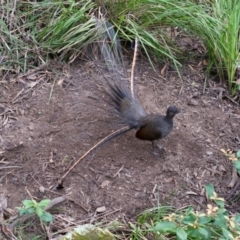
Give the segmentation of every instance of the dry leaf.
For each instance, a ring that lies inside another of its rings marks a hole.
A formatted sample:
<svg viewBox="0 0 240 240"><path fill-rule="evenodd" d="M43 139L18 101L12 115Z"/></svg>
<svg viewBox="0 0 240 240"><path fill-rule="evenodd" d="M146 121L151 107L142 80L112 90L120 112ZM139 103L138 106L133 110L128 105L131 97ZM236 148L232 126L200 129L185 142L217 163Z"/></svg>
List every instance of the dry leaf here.
<svg viewBox="0 0 240 240"><path fill-rule="evenodd" d="M38 77L34 74L33 74L29 76L27 76L28 81L29 80L36 80L37 78Z"/></svg>
<svg viewBox="0 0 240 240"><path fill-rule="evenodd" d="M57 83L58 86L62 86L62 84L64 81L64 79L60 79Z"/></svg>
<svg viewBox="0 0 240 240"><path fill-rule="evenodd" d="M167 70L168 64L167 62L162 69L160 73L162 75L164 75L166 68Z"/></svg>

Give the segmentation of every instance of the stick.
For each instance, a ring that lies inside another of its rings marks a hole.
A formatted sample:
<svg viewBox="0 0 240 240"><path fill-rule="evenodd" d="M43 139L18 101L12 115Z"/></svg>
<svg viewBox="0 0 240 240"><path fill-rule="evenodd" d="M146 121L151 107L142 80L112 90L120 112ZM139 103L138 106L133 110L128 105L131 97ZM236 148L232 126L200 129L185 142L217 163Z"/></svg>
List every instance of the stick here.
<svg viewBox="0 0 240 240"><path fill-rule="evenodd" d="M75 162L67 171L60 179L57 184L57 189L62 189L63 187L63 182L67 176L79 163L84 158L98 147L117 136L122 134L131 130L132 128L128 126L124 126L126 127L121 128L110 134L106 137L104 138L96 144L91 148Z"/></svg>
<svg viewBox="0 0 240 240"><path fill-rule="evenodd" d="M131 89L132 98L134 99L134 71L136 63L137 52L138 46L138 40L136 37L135 42L135 44L134 53L132 66L131 75L130 83Z"/></svg>

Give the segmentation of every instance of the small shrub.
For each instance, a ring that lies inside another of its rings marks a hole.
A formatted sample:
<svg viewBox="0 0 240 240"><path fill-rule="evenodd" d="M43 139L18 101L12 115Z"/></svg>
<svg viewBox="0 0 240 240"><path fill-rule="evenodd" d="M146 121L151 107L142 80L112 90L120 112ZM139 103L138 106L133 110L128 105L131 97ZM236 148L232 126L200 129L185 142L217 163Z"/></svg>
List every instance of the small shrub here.
<svg viewBox="0 0 240 240"><path fill-rule="evenodd" d="M195 239L210 239L223 240L238 239L236 237L240 236L240 215L231 216L225 208L225 199L218 197L212 185L210 183L206 188L207 195L212 202L211 204L207 204L206 212L199 212L190 207L184 210L174 210L173 208L165 207L159 207L151 211L146 212L141 215L138 220L138 226L132 225L133 230L132 239L147 239L151 236L151 239L173 239L173 236L180 240Z"/></svg>
<svg viewBox="0 0 240 240"><path fill-rule="evenodd" d="M44 210L46 206L50 203L50 200L48 199L46 199L39 202L39 203L34 200L23 200L23 206L22 208L18 208L20 216L21 215L27 215L36 214L39 218L41 222L45 224L51 222L53 222L53 216L49 213Z"/></svg>

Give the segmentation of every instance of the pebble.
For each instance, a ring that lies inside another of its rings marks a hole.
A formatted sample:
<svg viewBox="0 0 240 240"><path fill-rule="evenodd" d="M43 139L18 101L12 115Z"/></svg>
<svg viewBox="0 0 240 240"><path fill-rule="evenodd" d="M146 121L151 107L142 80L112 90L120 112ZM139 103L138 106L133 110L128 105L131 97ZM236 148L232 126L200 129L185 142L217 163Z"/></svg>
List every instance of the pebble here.
<svg viewBox="0 0 240 240"><path fill-rule="evenodd" d="M209 157L210 156L214 153L211 151L206 151L206 153Z"/></svg>
<svg viewBox="0 0 240 240"><path fill-rule="evenodd" d="M102 188L103 188L107 187L110 183L110 181L106 180L102 182L101 187Z"/></svg>
<svg viewBox="0 0 240 240"><path fill-rule="evenodd" d="M40 186L39 189L40 192L43 193L45 192L45 188L42 186Z"/></svg>
<svg viewBox="0 0 240 240"><path fill-rule="evenodd" d="M191 99L188 103L188 105L193 106L197 106L198 105L198 101L194 99Z"/></svg>
<svg viewBox="0 0 240 240"><path fill-rule="evenodd" d="M101 213L106 211L106 207L104 206L100 207L99 206L96 210L97 213Z"/></svg>

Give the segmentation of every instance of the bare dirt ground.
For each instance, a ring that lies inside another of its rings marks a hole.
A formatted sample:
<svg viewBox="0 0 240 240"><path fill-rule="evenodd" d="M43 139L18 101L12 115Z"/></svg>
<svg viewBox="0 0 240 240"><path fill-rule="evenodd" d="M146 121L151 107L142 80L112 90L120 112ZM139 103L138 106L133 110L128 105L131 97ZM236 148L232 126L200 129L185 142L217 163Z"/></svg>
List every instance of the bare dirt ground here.
<svg viewBox="0 0 240 240"><path fill-rule="evenodd" d="M211 182L220 196L226 197L229 190L227 186L231 179L232 163L218 150L222 148L235 150L239 148L240 140L240 131L239 127L240 115L239 106L223 96L226 92L222 91L226 87L220 83L209 81L203 94L204 76L201 63L190 60L181 70L182 81L176 72L169 67L161 77L160 72L163 66L156 66L156 74L146 60L140 58L137 64L135 85L141 102L148 112L164 114L169 105L176 105L182 109L183 113L176 116L174 129L167 138L158 142L166 149L165 157L159 156L156 160L150 152L152 148L151 143L136 139L133 131L114 139L104 145L81 162L66 179L63 190L48 190L57 183L58 178L65 172L67 168L97 142L119 127L107 111L108 106L102 99L102 93L98 90L104 86L104 80L89 63L79 60L68 66L56 69L53 65L54 72L42 72L18 79L4 79L0 82L1 86L1 100L0 111L2 124L0 130L1 170L0 185L1 197L6 196L8 200L8 208L14 208L21 205L21 201L30 197L27 191L38 201L47 198L52 198L65 193L70 200L60 205L63 215L71 217L71 221L92 222L101 220L101 216L111 219L128 220L145 210L158 204L167 205L172 205L178 208L189 205L203 210L206 202L204 186ZM99 214L95 211L100 207L105 207L105 211ZM48 81L49 75L55 77ZM40 191L42 185L46 190Z"/></svg>

